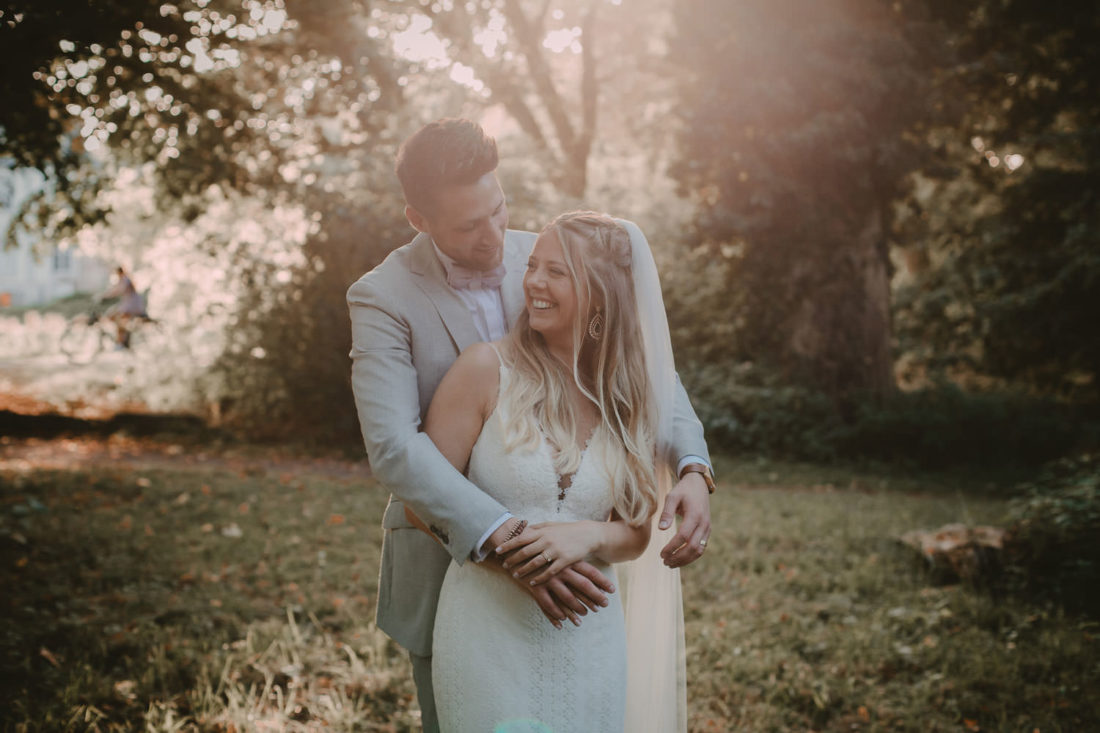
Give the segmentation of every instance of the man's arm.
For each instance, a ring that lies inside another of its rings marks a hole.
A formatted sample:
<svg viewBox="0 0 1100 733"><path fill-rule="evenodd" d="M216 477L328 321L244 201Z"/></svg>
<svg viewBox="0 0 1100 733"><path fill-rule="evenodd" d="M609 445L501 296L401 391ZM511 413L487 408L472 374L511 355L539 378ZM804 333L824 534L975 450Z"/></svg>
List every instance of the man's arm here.
<svg viewBox="0 0 1100 733"><path fill-rule="evenodd" d="M661 550L661 557L669 568L683 567L701 557L705 549L705 543L711 531L708 487L700 473L688 472L673 487L666 499L658 527L664 529L672 525L675 516L681 516L682 520L676 533ZM676 382L673 445L675 456L681 460L687 456L703 458L709 468L710 460L702 425L695 413L685 389L677 376Z"/></svg>
<svg viewBox="0 0 1100 733"><path fill-rule="evenodd" d="M507 510L471 483L438 451L430 439L420 431L420 402L416 368L413 363L410 325L397 311L395 304L369 282L361 280L349 288L348 299L352 325L352 383L364 441L373 473L399 500L409 505L432 530L455 561L461 564L468 558L486 529Z"/></svg>

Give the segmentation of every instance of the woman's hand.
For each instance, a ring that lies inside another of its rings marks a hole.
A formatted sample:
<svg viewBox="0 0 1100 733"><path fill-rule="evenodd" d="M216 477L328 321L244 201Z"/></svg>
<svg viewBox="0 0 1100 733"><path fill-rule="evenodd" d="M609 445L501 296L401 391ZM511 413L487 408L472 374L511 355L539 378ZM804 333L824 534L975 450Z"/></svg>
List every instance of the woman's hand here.
<svg viewBox="0 0 1100 733"><path fill-rule="evenodd" d="M592 555L600 545L603 538L601 532L608 522L577 521L573 522L555 522L530 525L518 536L499 546L495 552L504 557L502 565L516 577L527 579L531 586L545 582L566 568Z"/></svg>

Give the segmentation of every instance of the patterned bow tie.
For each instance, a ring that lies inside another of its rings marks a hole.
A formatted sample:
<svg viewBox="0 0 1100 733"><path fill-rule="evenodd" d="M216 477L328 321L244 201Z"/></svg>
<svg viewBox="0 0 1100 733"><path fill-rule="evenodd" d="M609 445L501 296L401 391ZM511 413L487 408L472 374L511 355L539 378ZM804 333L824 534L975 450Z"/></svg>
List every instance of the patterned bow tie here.
<svg viewBox="0 0 1100 733"><path fill-rule="evenodd" d="M479 271L453 264L447 271L447 282L453 288L463 290L496 289L500 287L504 278L506 270L502 263L491 270L485 271Z"/></svg>

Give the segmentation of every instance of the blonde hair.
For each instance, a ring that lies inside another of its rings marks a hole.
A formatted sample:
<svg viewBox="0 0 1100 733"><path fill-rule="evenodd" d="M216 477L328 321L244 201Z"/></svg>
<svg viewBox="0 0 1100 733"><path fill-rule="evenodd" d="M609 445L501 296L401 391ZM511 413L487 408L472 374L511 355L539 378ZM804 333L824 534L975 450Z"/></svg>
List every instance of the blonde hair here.
<svg viewBox="0 0 1100 733"><path fill-rule="evenodd" d="M553 465L559 477L574 474L581 464L582 451L575 442L580 427L566 388L572 381L597 408L600 416L590 449L599 449L614 493L614 507L619 516L637 527L653 514L658 502L655 466L656 419L644 357L631 268L632 253L630 237L626 229L606 215L583 211L563 214L548 224L541 232L556 234L579 302L589 302L589 313L579 314L573 326L574 358L570 369L551 354L540 334L531 328L526 310L505 339L505 354L513 373L501 393L506 448L537 449L542 434L556 451ZM587 334L589 321L598 311L603 319L602 337L594 340Z"/></svg>

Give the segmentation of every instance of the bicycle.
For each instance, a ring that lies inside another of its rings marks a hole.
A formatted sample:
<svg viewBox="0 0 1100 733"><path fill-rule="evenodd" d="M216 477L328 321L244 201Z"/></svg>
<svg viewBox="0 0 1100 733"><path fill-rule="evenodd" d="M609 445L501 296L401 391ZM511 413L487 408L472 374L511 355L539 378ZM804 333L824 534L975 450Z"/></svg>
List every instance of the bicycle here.
<svg viewBox="0 0 1100 733"><path fill-rule="evenodd" d="M105 317L101 310L93 308L86 313L78 315L69 321L59 340L59 349L73 365L87 365L104 351L114 350L118 346L116 326L112 320ZM139 341L145 338L147 334L142 333L150 328L160 330L160 324L154 319L145 314L133 316L126 321L127 335L122 347L132 349L135 345L135 338Z"/></svg>

